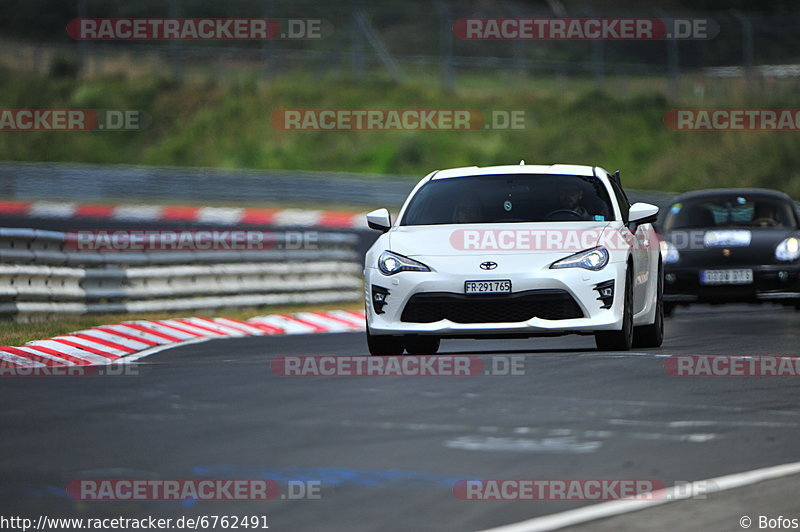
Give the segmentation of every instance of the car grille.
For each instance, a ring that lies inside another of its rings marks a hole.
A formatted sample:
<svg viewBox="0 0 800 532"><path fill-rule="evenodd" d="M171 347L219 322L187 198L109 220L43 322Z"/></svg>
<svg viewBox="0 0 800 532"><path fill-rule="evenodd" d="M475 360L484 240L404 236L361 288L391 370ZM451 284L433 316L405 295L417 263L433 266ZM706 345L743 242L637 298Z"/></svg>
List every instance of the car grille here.
<svg viewBox="0 0 800 532"><path fill-rule="evenodd" d="M425 293L412 296L403 311L400 321L418 323L430 323L446 319L456 323L484 323L523 322L535 317L550 320L563 320L583 317L583 312L570 294L562 290L534 290L514 294L494 295L469 295L446 293Z"/></svg>

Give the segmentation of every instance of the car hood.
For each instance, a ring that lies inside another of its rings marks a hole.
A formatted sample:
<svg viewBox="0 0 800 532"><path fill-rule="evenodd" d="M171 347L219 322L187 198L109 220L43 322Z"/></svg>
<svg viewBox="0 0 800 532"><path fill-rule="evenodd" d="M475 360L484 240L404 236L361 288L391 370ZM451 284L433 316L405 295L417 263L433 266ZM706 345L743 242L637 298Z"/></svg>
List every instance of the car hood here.
<svg viewBox="0 0 800 532"><path fill-rule="evenodd" d="M728 228L724 229L699 229L679 230L668 232L664 235L664 239L674 244L680 254L679 266L724 266L776 264L775 251L777 245L785 239L792 236L798 237L800 233L796 230L781 228Z"/></svg>

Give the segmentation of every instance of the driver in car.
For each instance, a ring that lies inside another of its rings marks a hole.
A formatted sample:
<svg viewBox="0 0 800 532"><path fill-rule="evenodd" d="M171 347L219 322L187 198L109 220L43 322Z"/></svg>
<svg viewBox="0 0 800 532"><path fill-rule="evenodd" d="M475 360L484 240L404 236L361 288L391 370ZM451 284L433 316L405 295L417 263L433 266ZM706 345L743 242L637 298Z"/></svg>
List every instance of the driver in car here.
<svg viewBox="0 0 800 532"><path fill-rule="evenodd" d="M466 197L458 200L455 205L453 211L453 223L461 224L478 223L482 221L482 210L480 205L476 200Z"/></svg>
<svg viewBox="0 0 800 532"><path fill-rule="evenodd" d="M764 202L757 203L754 211L753 222L754 225L762 227L773 227L782 225L778 219L779 217L773 204Z"/></svg>
<svg viewBox="0 0 800 532"><path fill-rule="evenodd" d="M583 190L577 184L571 183L565 183L558 186L558 210L567 210L572 211L579 215L582 219L587 220L590 218L588 211L582 206Z"/></svg>

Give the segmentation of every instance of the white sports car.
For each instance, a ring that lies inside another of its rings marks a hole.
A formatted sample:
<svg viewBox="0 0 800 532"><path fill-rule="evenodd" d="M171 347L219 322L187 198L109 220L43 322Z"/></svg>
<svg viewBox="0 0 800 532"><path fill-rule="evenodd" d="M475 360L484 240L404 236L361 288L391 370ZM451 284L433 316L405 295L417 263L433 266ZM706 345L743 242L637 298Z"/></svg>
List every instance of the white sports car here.
<svg viewBox="0 0 800 532"><path fill-rule="evenodd" d="M659 240L651 225L658 213L658 207L643 202L630 205L617 172L613 175L598 167L570 165L524 165L458 168L433 172L420 181L406 200L393 227L388 210L381 208L366 215L370 227L383 232L367 253L364 270L368 346L372 355L436 354L442 338L502 338L594 334L598 349L611 350L661 346L663 338L663 274Z"/></svg>

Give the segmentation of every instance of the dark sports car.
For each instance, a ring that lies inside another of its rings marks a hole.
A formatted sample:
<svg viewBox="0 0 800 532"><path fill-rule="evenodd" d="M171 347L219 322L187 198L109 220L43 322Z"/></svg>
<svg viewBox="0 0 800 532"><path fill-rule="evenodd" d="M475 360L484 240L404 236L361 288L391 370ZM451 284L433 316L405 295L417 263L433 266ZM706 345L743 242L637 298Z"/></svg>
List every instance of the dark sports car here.
<svg viewBox="0 0 800 532"><path fill-rule="evenodd" d="M677 304L745 302L775 302L793 306L800 311L800 230L797 207L785 193L764 189L717 189L691 192L676 197L666 211L662 226L662 253L665 272L665 310L668 314Z"/></svg>

